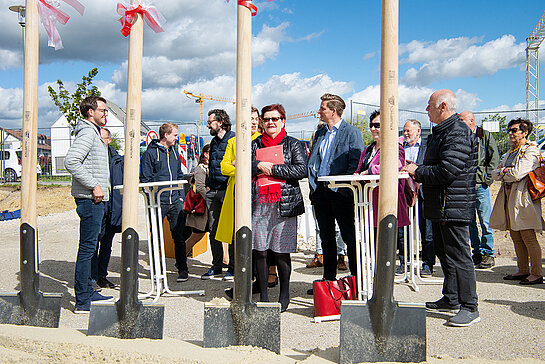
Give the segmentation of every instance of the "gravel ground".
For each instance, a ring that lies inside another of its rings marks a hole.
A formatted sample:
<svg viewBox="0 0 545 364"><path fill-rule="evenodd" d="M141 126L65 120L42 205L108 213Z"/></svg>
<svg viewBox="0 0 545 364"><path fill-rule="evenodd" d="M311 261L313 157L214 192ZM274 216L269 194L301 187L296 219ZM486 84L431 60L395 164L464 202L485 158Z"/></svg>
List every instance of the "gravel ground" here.
<svg viewBox="0 0 545 364"><path fill-rule="evenodd" d="M158 301L165 306L164 339L159 341L143 340L121 340L108 338L86 337L88 315L73 315L74 299L73 278L78 236L78 218L74 210L38 217L40 270L41 274L40 287L43 292L63 292L60 329L46 329L0 325L0 354L3 362L49 361L72 362L79 359L85 362L109 361L130 362L216 362L219 354L224 362L296 362L338 362L339 322L312 323L313 301L306 293L313 280L321 277L322 268L308 269L304 266L312 257L311 244L300 241L301 250L292 256L291 301L288 311L281 315L281 331L282 355L278 356L260 349L250 348L202 349L204 303L223 296L223 290L232 284L218 279L204 281L199 278L209 267L211 256L209 252L189 260L190 279L183 283L175 283L174 260L168 259L170 288L177 290L205 289L206 296L162 297ZM516 269L513 257L499 257L493 269L477 271L477 285L481 322L468 328L452 328L444 325L449 315L433 313L427 315L427 346L428 360L432 362L491 362L496 359L518 362L540 362L545 359L545 285L523 287L515 283L502 280L502 276ZM0 234L3 245L0 269L0 292L19 291L19 240L18 236L19 220L0 222ZM406 284L395 284L395 300L409 302L423 302L441 297L441 285L418 282L418 293ZM143 209L139 208L139 232L141 240L139 258L139 290L144 293L150 286L149 269ZM109 276L114 283L119 283L120 251L120 234L115 236ZM118 296L120 291L104 289L102 293ZM272 301L277 298L279 288L273 288L271 296ZM437 265L435 275L440 276L440 269ZM505 239L498 232L497 239Z"/></svg>

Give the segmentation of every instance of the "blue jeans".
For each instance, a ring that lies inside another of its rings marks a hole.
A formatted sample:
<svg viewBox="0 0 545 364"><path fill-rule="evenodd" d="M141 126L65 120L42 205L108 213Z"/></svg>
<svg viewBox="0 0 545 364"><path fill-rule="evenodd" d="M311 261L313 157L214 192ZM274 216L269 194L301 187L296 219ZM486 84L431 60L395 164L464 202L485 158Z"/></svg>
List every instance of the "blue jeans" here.
<svg viewBox="0 0 545 364"><path fill-rule="evenodd" d="M74 289L76 298L76 306L82 306L88 304L93 291L91 280L91 260L96 251L98 240L101 233L103 217L105 210L104 202L94 203L93 200L84 198L76 198L75 201L77 206L76 211L80 219L80 237L75 269Z"/></svg>
<svg viewBox="0 0 545 364"><path fill-rule="evenodd" d="M488 186L484 185L480 185L476 191L476 205L477 217L480 223L482 235L480 239L476 220L471 222L469 226L470 240L474 255L475 254L494 256L493 243L494 245L493 231L489 226L489 222L491 214L492 208L490 190Z"/></svg>

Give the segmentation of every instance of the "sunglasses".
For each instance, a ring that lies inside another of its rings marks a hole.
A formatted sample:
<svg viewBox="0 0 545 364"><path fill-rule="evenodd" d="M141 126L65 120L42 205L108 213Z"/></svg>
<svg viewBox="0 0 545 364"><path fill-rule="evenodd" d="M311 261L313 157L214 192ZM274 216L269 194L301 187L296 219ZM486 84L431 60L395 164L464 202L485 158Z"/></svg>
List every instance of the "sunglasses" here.
<svg viewBox="0 0 545 364"><path fill-rule="evenodd" d="M379 129L380 129L380 123L375 123L371 122L370 121L369 126L370 129L374 127L374 128Z"/></svg>
<svg viewBox="0 0 545 364"><path fill-rule="evenodd" d="M511 128L506 131L509 133L515 133L520 130L522 129L519 128Z"/></svg>
<svg viewBox="0 0 545 364"><path fill-rule="evenodd" d="M266 122L273 121L271 122L276 122L280 120L282 120L282 118L280 117L271 117L269 118L263 118L263 121Z"/></svg>

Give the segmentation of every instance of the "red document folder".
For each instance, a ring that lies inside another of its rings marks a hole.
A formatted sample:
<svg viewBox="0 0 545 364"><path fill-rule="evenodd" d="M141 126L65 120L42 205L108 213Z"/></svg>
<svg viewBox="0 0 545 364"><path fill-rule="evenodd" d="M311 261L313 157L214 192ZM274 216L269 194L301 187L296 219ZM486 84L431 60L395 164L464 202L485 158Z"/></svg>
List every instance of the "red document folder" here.
<svg viewBox="0 0 545 364"><path fill-rule="evenodd" d="M256 159L263 162L270 162L274 164L284 164L283 147L281 144L276 146L257 149L256 154ZM281 183L286 181L284 180L278 179L271 176L263 175L263 174L258 176L258 186L264 186L275 183Z"/></svg>

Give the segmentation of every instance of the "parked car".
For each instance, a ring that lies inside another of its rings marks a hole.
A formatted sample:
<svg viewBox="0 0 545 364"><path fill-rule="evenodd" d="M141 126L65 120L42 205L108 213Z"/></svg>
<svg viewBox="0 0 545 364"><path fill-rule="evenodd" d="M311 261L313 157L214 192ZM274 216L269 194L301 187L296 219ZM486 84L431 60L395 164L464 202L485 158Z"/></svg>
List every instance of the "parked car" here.
<svg viewBox="0 0 545 364"><path fill-rule="evenodd" d="M22 154L22 150L9 149L0 150L0 175L4 182L15 182L21 178L22 171L21 160ZM39 176L42 172L39 164L37 164L36 171Z"/></svg>

